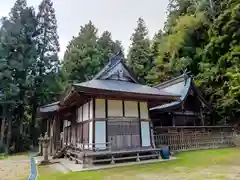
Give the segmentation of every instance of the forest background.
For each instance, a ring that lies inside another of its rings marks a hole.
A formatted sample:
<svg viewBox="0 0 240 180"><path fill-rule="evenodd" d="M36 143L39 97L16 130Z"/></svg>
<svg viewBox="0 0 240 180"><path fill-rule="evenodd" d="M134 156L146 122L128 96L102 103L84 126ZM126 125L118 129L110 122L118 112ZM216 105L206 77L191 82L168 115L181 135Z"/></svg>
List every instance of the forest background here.
<svg viewBox="0 0 240 180"><path fill-rule="evenodd" d="M26 0L17 0L10 11L8 16L1 19L0 32L0 61L1 117L0 151L11 152L18 152L28 149L30 144L35 145L42 127L41 122L38 118L38 107L58 100L61 95L75 82L83 82L91 79L108 62L108 58L121 51L122 57L127 64L137 75L142 83L151 86L175 77L185 72L189 72L193 76L196 83L203 93L205 97L213 107L217 115L215 121L223 120L229 122L234 121L239 116L240 100L240 0L169 0L167 12L167 18L163 29L159 29L151 40L148 35L148 30L143 19L139 18L131 38L131 42L126 55L120 40L113 40L110 31L104 31L101 35L92 21L81 26L78 35L70 40L62 59L58 58L59 49L59 37L57 33L57 21L52 0L43 0L37 9L28 6Z"/></svg>

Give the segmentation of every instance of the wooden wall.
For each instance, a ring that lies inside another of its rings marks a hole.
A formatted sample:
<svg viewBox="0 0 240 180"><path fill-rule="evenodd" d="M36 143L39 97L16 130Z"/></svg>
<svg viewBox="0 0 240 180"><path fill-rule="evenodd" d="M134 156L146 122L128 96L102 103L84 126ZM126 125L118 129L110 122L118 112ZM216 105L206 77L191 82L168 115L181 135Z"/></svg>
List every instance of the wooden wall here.
<svg viewBox="0 0 240 180"><path fill-rule="evenodd" d="M148 106L147 102L143 102L127 100L105 99L95 99L94 134L95 134L94 138L94 142L97 143L112 142L112 146L116 148L127 148L145 146L151 146L150 139L149 116ZM106 148L106 145L99 144L97 148L102 149Z"/></svg>
<svg viewBox="0 0 240 180"><path fill-rule="evenodd" d="M64 142L69 145L71 144L78 147L83 147L86 149L98 148L99 149L106 149L107 147L105 143L114 140L116 147L123 146L126 148L130 147L151 146L149 122L150 123L149 117L148 106L147 102L132 101L128 100L104 99L96 99L92 98L92 99L81 106L76 108L76 116L70 120L65 120L63 125L64 137ZM85 144L84 146L81 144Z"/></svg>

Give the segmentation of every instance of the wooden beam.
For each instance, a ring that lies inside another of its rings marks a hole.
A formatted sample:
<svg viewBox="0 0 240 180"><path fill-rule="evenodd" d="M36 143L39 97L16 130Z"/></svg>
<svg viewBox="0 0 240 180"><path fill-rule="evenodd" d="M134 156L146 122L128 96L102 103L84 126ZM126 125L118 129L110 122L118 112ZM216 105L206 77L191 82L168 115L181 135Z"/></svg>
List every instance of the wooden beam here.
<svg viewBox="0 0 240 180"><path fill-rule="evenodd" d="M138 100L137 104L138 112L138 118L141 119L141 113L140 110L141 112L140 107L140 102Z"/></svg>

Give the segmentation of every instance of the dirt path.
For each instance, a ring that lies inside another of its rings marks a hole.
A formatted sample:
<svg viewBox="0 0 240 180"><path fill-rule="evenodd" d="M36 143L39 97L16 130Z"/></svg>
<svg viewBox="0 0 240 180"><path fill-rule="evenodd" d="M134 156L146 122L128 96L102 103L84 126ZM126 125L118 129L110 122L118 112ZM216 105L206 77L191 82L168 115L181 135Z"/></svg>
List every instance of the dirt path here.
<svg viewBox="0 0 240 180"><path fill-rule="evenodd" d="M8 158L4 160L0 160L0 179L3 180L26 180L29 174L30 170L29 157L25 155L22 155L18 156L13 156Z"/></svg>

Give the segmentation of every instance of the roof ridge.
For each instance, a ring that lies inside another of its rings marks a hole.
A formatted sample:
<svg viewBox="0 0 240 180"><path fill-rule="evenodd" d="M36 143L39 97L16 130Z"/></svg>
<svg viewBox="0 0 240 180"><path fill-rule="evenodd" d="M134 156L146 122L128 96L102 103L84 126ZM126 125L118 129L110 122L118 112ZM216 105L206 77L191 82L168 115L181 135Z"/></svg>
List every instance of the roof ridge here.
<svg viewBox="0 0 240 180"><path fill-rule="evenodd" d="M171 82L175 82L174 81L179 79L183 77L185 77L183 76L187 74L183 74L181 75L171 79L158 84L154 86L154 87L158 88L167 84ZM188 74L187 76L189 77Z"/></svg>
<svg viewBox="0 0 240 180"><path fill-rule="evenodd" d="M109 62L105 65L103 69L96 74L93 79L97 79L98 78L103 74L109 71L110 70L122 61L122 58L119 58L116 62L112 64L112 61L111 60L119 56L121 53L120 52L115 55L109 58Z"/></svg>

